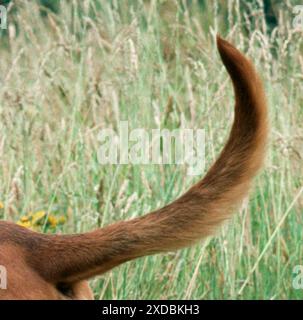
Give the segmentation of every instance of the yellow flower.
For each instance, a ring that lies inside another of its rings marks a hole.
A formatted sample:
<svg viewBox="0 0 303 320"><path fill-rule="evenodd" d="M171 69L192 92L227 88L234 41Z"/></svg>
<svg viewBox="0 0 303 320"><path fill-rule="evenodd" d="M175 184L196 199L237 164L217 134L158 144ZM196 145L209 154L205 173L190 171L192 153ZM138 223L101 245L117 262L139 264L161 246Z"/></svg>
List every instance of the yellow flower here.
<svg viewBox="0 0 303 320"><path fill-rule="evenodd" d="M58 220L58 224L62 224L66 223L66 219L67 220L65 216L60 216Z"/></svg>
<svg viewBox="0 0 303 320"><path fill-rule="evenodd" d="M32 215L32 222L33 224L37 224L46 216L46 212L44 211L38 211L33 214Z"/></svg>
<svg viewBox="0 0 303 320"><path fill-rule="evenodd" d="M29 216L25 216L21 217L19 221L22 223L24 223L29 222L30 218Z"/></svg>
<svg viewBox="0 0 303 320"><path fill-rule="evenodd" d="M57 226L58 222L57 218L52 215L51 214L48 218L48 221L51 226L51 227L55 228Z"/></svg>
<svg viewBox="0 0 303 320"><path fill-rule="evenodd" d="M47 216L47 225L52 228L56 228L58 224L62 225L67 221L66 216L62 215L57 218L54 214L50 214L48 215L46 211L42 210L35 212L28 212L28 214L21 217L17 223L18 225L36 230L39 230L44 223Z"/></svg>
<svg viewBox="0 0 303 320"><path fill-rule="evenodd" d="M25 221L21 222L23 221L18 221L17 224L23 227L27 228L31 228L32 225L30 221Z"/></svg>
<svg viewBox="0 0 303 320"><path fill-rule="evenodd" d="M0 201L0 209L4 209L4 206L3 202Z"/></svg>

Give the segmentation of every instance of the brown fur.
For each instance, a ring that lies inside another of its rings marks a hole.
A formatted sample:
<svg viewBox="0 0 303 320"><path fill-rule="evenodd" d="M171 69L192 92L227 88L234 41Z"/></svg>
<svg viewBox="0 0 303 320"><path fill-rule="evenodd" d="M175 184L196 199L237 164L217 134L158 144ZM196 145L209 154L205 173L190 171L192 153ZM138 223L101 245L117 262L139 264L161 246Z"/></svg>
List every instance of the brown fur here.
<svg viewBox="0 0 303 320"><path fill-rule="evenodd" d="M0 264L6 266L8 275L8 290L0 290L0 299L91 299L92 295L86 281L89 278L103 273L124 262L140 257L185 247L212 234L235 210L248 191L250 183L263 161L267 130L266 118L267 110L262 84L251 63L236 49L226 41L218 37L217 44L221 58L232 80L235 93L235 119L228 141L219 157L203 179L193 186L182 196L167 206L141 217L127 221L123 221L89 233L70 235L56 235L40 234L8 222L0 222Z"/></svg>

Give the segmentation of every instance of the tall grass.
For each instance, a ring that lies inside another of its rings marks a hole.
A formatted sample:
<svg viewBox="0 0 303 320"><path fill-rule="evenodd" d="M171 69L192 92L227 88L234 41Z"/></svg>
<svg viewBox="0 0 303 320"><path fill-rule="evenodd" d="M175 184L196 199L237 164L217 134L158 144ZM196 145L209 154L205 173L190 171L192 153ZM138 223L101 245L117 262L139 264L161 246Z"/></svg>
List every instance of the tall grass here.
<svg viewBox="0 0 303 320"><path fill-rule="evenodd" d="M215 36L218 32L251 57L264 80L270 112L271 132L265 168L256 180L252 192L235 217L216 237L186 250L139 259L121 266L91 282L97 299L187 298L198 299L272 299L303 298L303 291L293 289L293 266L303 264L303 195L299 193L303 184L303 76L302 33L292 28L292 7L299 1L288 1L278 8L279 25L271 31L267 28L260 1L243 10L241 1L228 1L228 6L218 1L197 2L175 1L85 1L61 1L61 10L57 13L39 7L36 1L15 1L8 14L9 29L1 34L0 65L0 199L5 205L0 211L2 219L17 221L24 215L40 210L57 215L65 214L68 222L52 231L47 229L45 224L39 227L40 232L82 232L120 220L144 214L173 200L199 178L187 176L185 167L173 165L121 165L101 166L96 158L99 145L97 138L100 128L117 128L119 120L128 120L131 128L204 128L206 132L206 166L212 163L226 140L233 118L233 94L230 82L216 51ZM166 108L171 96L172 108Z"/></svg>

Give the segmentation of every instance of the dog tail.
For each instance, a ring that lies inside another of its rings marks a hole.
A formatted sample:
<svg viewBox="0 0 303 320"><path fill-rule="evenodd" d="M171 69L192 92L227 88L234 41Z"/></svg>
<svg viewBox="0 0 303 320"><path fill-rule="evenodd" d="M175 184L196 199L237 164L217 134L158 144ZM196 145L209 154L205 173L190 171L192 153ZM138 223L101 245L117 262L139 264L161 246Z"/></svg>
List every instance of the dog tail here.
<svg viewBox="0 0 303 320"><path fill-rule="evenodd" d="M262 84L251 62L234 47L226 41L217 36L217 46L222 60L229 74L233 84L235 96L235 113L233 126L228 140L220 155L203 179L193 186L179 198L167 206L141 217L127 221L122 221L92 232L75 235L50 235L34 234L28 261L45 278L51 281L66 282L72 282L85 279L104 272L122 263L139 257L181 248L188 246L214 233L219 226L232 215L248 192L250 183L262 164L264 156L267 133L267 112L265 96Z"/></svg>

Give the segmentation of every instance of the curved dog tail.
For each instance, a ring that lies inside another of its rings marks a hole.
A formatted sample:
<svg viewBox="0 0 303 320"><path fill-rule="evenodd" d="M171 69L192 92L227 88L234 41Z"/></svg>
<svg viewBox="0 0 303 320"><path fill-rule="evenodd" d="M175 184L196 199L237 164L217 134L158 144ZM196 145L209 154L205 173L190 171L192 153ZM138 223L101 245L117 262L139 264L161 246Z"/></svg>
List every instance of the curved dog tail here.
<svg viewBox="0 0 303 320"><path fill-rule="evenodd" d="M203 179L193 186L182 196L167 206L141 217L127 221L122 221L101 229L87 233L75 235L46 235L31 233L32 238L28 261L45 279L66 283L85 279L104 272L126 261L143 256L186 247L214 233L219 226L232 215L248 192L251 181L262 164L264 156L267 133L267 110L263 86L251 62L234 47L226 41L218 37L217 44L221 58L229 74L233 84L235 96L235 114L233 126L228 140L220 155Z"/></svg>

